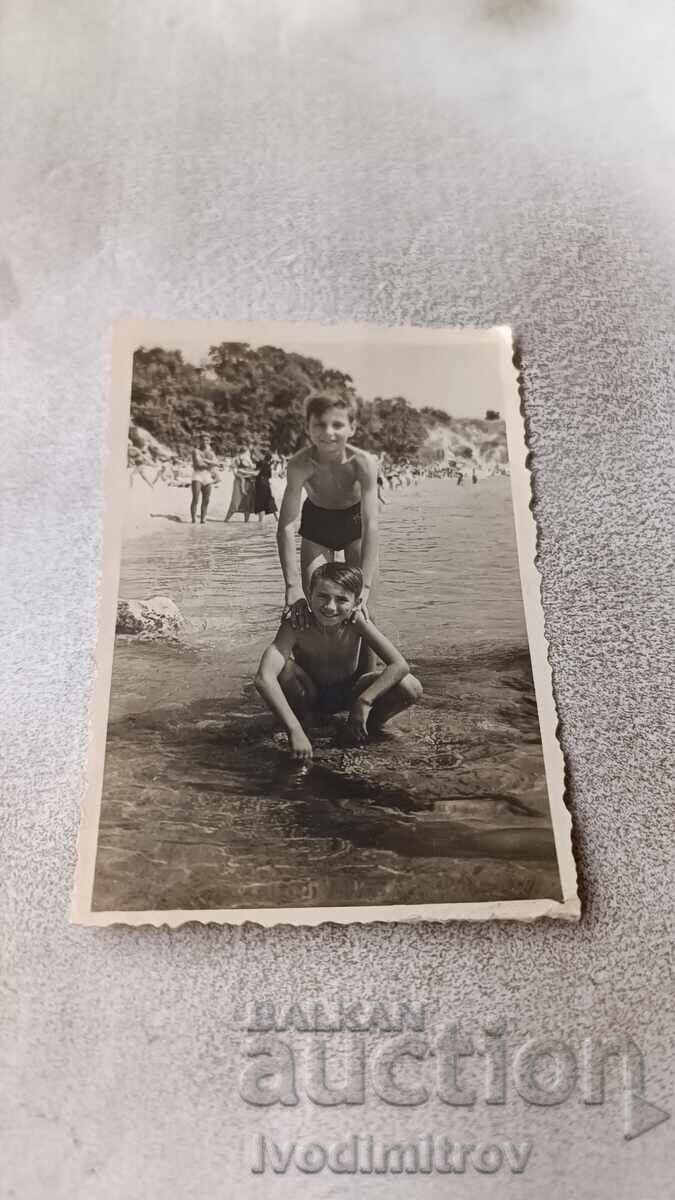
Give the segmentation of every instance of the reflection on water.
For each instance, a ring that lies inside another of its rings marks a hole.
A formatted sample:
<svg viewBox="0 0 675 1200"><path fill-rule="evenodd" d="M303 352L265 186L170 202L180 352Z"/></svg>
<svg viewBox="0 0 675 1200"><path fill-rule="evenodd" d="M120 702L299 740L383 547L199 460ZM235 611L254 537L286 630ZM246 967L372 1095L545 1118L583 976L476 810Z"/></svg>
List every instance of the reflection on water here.
<svg viewBox="0 0 675 1200"><path fill-rule="evenodd" d="M283 596L272 525L214 522L195 527L170 524L125 548L120 593L125 598L171 595L190 623L187 646L117 642L94 907L118 909L256 907L434 902L560 896L519 588L508 480L496 479L459 490L451 481L430 481L389 494L381 518L382 567L377 622L398 642L426 687L422 705L397 720L397 737L349 751L336 745L335 721L311 733L316 755L310 771L298 772L249 683L261 649L275 628Z"/></svg>

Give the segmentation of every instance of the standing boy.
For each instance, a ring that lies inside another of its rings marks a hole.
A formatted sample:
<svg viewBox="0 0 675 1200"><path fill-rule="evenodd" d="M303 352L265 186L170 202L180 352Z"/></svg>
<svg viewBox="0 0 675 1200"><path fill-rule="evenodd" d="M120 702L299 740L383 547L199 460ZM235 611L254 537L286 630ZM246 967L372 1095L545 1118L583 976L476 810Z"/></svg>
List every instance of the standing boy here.
<svg viewBox="0 0 675 1200"><path fill-rule="evenodd" d="M200 524L205 524L213 483L213 472L218 462L211 446L210 435L203 433L200 438L198 446L193 449L192 456L193 473L191 484L192 493L191 510L191 522L196 524L197 512L201 496Z"/></svg>
<svg viewBox="0 0 675 1200"><path fill-rule="evenodd" d="M378 555L377 465L374 457L349 443L355 432L357 410L354 398L328 392L310 394L305 405L306 428L311 445L297 452L288 462L286 487L279 516L277 542L286 588L284 615L289 616L293 628L305 629L312 621L309 604L311 576L319 566L334 560L336 551L344 551L346 565L361 568L363 579L361 606L367 615L367 601L376 575ZM307 497L302 507L300 573L297 565L295 545L295 524L299 515L303 489Z"/></svg>

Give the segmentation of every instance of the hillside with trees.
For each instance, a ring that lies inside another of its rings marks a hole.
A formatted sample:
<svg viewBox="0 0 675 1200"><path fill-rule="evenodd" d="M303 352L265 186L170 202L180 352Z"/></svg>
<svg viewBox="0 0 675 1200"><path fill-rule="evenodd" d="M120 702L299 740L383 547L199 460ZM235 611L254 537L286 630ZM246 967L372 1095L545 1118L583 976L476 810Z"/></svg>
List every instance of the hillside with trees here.
<svg viewBox="0 0 675 1200"><path fill-rule="evenodd" d="M248 447L254 451L264 448L287 456L306 443L303 414L305 398L313 391L326 391L355 398L358 413L355 443L394 462L427 461L448 455L468 460L506 463L505 426L490 409L484 421L453 418L442 409L413 407L402 395L366 401L357 394L351 376L325 366L318 360L272 346L252 347L246 343L227 342L211 347L206 360L199 367L185 361L181 352L157 348L139 348L134 355L131 402L131 424L141 427L180 456L185 458L200 432L208 432L218 455L233 455Z"/></svg>

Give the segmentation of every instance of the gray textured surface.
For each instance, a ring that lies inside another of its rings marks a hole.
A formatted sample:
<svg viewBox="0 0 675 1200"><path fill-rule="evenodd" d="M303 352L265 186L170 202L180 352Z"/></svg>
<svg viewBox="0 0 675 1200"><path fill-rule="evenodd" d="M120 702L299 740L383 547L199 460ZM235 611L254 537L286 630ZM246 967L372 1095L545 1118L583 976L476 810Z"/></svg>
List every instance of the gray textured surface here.
<svg viewBox="0 0 675 1200"><path fill-rule="evenodd" d="M646 1053L649 1099L673 1107L672 917L673 910L672 723L672 490L675 152L672 71L675 20L671 4L477 0L473 3L286 0L280 4L5 0L0 43L4 156L1 217L2 473L2 789L7 811L2 872L5 913L3 992L6 1196L209 1200L228 1195L532 1195L652 1199L673 1194L673 1122L623 1143L617 1107L527 1109L516 1098L497 1114L503 1134L535 1137L534 1156L525 1176L396 1179L322 1175L261 1180L249 1174L250 1141L257 1128L282 1137L309 1133L488 1131L493 1118L484 1108L459 1123L438 1105L407 1111L374 1104L349 1115L325 1109L251 1110L236 1096L243 1004L254 995L430 998L454 1017L506 1016L513 1040L553 1029L576 1045L587 1032L631 1034ZM385 323L512 323L521 340L533 451L545 603L580 856L585 913L581 927L396 927L293 929L86 930L66 925L83 775L100 541L106 337L113 316L121 314L369 320Z"/></svg>

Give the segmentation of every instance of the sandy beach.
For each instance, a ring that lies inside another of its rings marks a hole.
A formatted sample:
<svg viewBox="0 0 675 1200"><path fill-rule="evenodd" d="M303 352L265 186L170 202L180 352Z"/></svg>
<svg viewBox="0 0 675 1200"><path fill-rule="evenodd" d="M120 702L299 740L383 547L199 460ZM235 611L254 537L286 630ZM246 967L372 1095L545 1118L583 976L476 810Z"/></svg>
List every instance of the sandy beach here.
<svg viewBox="0 0 675 1200"><path fill-rule="evenodd" d="M131 475L123 531L124 543L152 534L163 522L190 523L191 490L189 484L191 472L187 466L184 471L188 486L171 485L161 479L151 487L140 474ZM213 486L208 515L212 520L224 520L230 501L235 473L226 468L218 472L218 480ZM283 493L284 479L273 478L272 489L279 505ZM153 464L146 468L148 477L152 481L159 468ZM232 520L243 521L243 517L238 515ZM270 522L274 519L267 516L266 521Z"/></svg>

